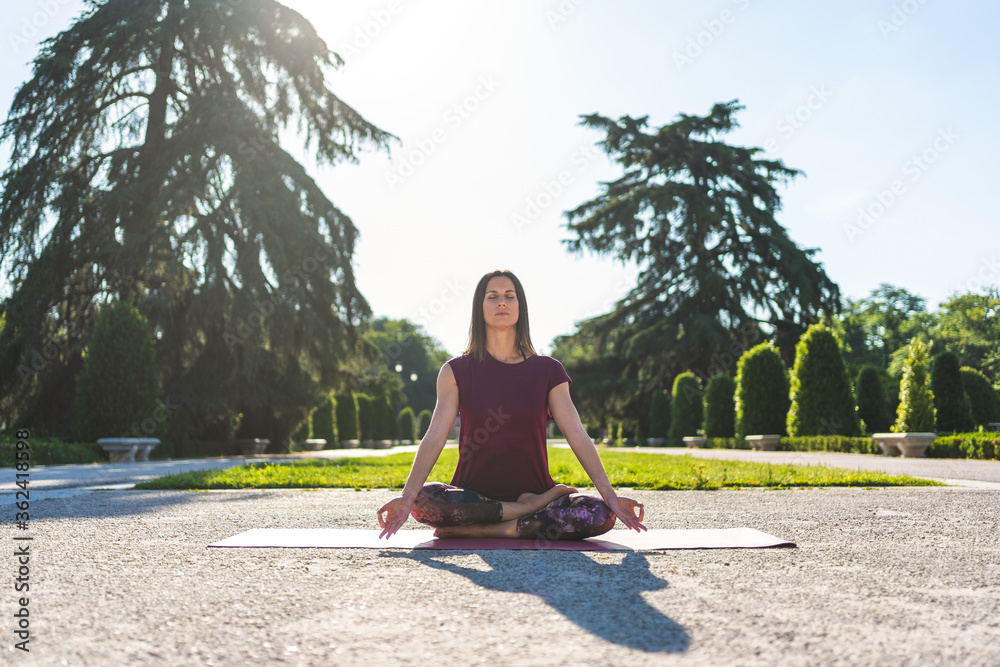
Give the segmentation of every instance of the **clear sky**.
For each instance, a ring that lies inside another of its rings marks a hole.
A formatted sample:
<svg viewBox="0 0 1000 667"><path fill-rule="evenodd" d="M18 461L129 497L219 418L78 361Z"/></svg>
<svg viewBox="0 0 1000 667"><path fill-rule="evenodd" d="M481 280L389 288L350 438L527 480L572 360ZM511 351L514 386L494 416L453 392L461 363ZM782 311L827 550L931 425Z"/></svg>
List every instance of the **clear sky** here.
<svg viewBox="0 0 1000 667"><path fill-rule="evenodd" d="M508 0L501 2L374 0L289 0L285 3L304 14L347 65L330 79L332 88L371 122L401 138L390 154L368 152L358 164L310 169L331 200L353 218L362 235L355 258L358 283L376 315L416 320L453 355L461 351L467 335L472 291L479 276L498 266L512 269L526 286L535 346L547 353L555 336L573 332L575 322L606 311L634 282L635 268L607 258L567 253L564 212L593 197L619 170L593 145L601 136L578 125L580 114L648 116L652 128L672 121L678 113L706 114L714 103L738 98L746 107L729 142L760 147L806 174L783 188L784 207L777 217L800 246L819 248L818 258L846 296L860 298L885 281L926 297L931 310L950 295L1000 284L1000 238L995 202L997 170L1000 52L995 35L1000 5L987 0L847 0L838 4L720 0L705 2L610 0ZM15 88L28 78L39 40L64 29L83 8L79 0L27 0L3 8L0 106L6 111Z"/></svg>

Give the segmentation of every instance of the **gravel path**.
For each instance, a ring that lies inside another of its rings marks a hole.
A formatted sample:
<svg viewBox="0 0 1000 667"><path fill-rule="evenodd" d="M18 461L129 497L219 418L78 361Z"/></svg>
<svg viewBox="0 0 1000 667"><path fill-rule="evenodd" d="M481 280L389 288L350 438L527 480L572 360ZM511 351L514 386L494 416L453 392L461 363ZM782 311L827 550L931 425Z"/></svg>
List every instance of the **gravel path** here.
<svg viewBox="0 0 1000 667"><path fill-rule="evenodd" d="M650 528L750 526L797 542L796 549L674 551L629 553L523 552L404 552L395 550L211 549L206 544L254 527L372 527L374 509L393 495L389 492L315 491L159 492L97 491L32 503L31 584L31 654L14 651L11 630L16 601L10 585L0 600L3 625L0 663L43 665L232 665L241 664L348 665L506 664L519 665L830 665L1000 664L1000 491L968 488L916 488L642 492L632 494L646 503ZM16 572L14 559L6 558L7 573Z"/></svg>

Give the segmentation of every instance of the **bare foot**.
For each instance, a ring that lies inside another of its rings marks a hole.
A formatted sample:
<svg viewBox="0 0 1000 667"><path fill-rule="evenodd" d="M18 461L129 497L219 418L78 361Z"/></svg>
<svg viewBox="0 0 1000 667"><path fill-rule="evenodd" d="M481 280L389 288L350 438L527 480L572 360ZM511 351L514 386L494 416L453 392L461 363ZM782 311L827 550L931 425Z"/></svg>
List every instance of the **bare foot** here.
<svg viewBox="0 0 1000 667"><path fill-rule="evenodd" d="M553 501L563 496L578 492L578 489L566 485L558 484L541 494L524 493L518 497L517 504L525 506L525 511L523 515L531 514L543 508Z"/></svg>

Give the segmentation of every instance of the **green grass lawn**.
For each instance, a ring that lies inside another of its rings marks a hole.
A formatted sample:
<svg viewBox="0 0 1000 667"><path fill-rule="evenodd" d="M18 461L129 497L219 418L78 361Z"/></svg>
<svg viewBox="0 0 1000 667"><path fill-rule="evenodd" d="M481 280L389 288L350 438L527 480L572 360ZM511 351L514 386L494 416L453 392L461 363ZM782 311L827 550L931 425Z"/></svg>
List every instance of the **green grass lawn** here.
<svg viewBox="0 0 1000 667"><path fill-rule="evenodd" d="M885 486L931 486L939 483L906 476L817 466L774 465L763 463L698 459L693 457L631 452L601 451L601 458L614 487L654 490L712 489L754 487L778 488L836 486L862 487ZM303 460L279 464L250 464L219 471L199 471L167 476L135 485L137 489L164 490L287 488L305 488L402 489L414 457L412 453L400 453L383 457ZM557 482L584 488L592 484L571 451L563 448L549 448L550 472ZM458 449L448 448L443 451L427 480L449 482L456 465Z"/></svg>

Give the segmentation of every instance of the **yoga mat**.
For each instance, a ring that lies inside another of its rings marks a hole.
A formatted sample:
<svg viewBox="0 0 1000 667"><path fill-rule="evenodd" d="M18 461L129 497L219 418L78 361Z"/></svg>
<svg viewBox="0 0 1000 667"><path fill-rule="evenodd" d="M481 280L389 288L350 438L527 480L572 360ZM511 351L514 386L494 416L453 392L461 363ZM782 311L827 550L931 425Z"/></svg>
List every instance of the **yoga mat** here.
<svg viewBox="0 0 1000 667"><path fill-rule="evenodd" d="M208 545L213 547L274 548L335 548L477 550L533 549L586 551L745 548L794 547L793 543L754 529L744 527L725 529L657 529L639 533L627 530L613 530L601 536L580 541L551 541L527 539L478 538L434 538L431 530L401 530L388 539L378 539L379 530L346 529L297 529L263 528L253 529Z"/></svg>

